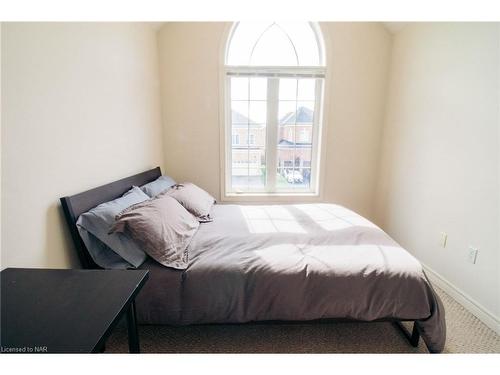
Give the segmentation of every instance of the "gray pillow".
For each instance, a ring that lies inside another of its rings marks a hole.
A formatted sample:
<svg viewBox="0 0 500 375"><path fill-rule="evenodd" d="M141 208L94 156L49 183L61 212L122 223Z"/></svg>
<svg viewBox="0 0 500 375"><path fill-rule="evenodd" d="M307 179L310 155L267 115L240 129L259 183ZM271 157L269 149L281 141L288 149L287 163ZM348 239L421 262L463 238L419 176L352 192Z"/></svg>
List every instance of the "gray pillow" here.
<svg viewBox="0 0 500 375"><path fill-rule="evenodd" d="M134 268L133 266L112 250L105 244L89 232L84 228L78 225L78 230L81 237L85 245L92 257L95 263L103 268L108 269L125 269Z"/></svg>
<svg viewBox="0 0 500 375"><path fill-rule="evenodd" d="M110 249L118 256L133 267L139 267L146 260L147 256L145 252L138 247L136 243L120 233L109 235L108 232L115 220L115 216L128 207L134 204L148 200L150 198L137 187L134 187L121 197L109 202L101 204L80 216L77 222L77 226L84 242L92 257L97 264L104 268L116 268L117 257L112 257L108 254L105 254L105 250ZM96 239L104 243L107 247L98 246ZM91 233L95 238L87 236L84 231Z"/></svg>
<svg viewBox="0 0 500 375"><path fill-rule="evenodd" d="M171 177L167 176L161 176L153 181L140 187L142 191L152 198L163 192L171 187L175 185L175 181Z"/></svg>
<svg viewBox="0 0 500 375"><path fill-rule="evenodd" d="M131 206L118 215L109 233L119 234L124 233L132 238L139 245L154 259L164 266L180 269L188 268L188 246L199 225L198 221L173 198L168 195L162 195L156 198Z"/></svg>
<svg viewBox="0 0 500 375"><path fill-rule="evenodd" d="M185 183L176 185L164 193L169 195L174 198L187 210L192 214L201 222L208 222L213 220L210 216L210 211L215 201L214 197L199 187L192 183Z"/></svg>

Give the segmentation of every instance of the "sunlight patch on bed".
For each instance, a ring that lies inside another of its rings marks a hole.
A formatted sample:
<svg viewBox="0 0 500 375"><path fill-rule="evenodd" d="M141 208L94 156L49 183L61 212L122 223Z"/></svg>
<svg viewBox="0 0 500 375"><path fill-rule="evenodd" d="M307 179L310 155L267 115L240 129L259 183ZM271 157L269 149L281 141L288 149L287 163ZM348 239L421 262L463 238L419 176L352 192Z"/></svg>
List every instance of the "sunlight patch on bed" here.
<svg viewBox="0 0 500 375"><path fill-rule="evenodd" d="M343 207L324 204L308 204L306 205L295 205L296 208L300 210L305 214L313 221L323 229L327 231L331 231L340 230L352 227L359 226L376 228L376 226L368 220Z"/></svg>
<svg viewBox="0 0 500 375"><path fill-rule="evenodd" d="M292 214L284 208L280 206L242 206L241 210L248 226L250 233L306 233L306 231Z"/></svg>
<svg viewBox="0 0 500 375"><path fill-rule="evenodd" d="M286 245L278 245L266 247L255 251L255 253L267 266L271 266L275 265L280 267L278 268L285 268L290 267L294 265L303 260L304 256L299 250L297 245L288 244Z"/></svg>
<svg viewBox="0 0 500 375"><path fill-rule="evenodd" d="M411 255L397 250L401 248L390 246L366 245L317 245L283 244L266 247L255 251L256 255L260 258L265 266L271 269L283 271L292 270L297 267L313 267L309 270L321 270L321 272L340 274L347 276L356 274L366 276L375 273L387 272L399 274L407 274L415 270L415 265L411 260Z"/></svg>

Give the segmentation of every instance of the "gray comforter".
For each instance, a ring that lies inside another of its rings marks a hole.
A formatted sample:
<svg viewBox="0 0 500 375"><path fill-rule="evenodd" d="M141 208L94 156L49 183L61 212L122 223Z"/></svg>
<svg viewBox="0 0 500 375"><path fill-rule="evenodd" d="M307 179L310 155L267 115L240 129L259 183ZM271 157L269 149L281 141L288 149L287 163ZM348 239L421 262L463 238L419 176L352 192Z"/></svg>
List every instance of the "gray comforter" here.
<svg viewBox="0 0 500 375"><path fill-rule="evenodd" d="M231 323L270 320L311 320L325 318L336 318L366 321L385 319L416 320L424 340L431 352L443 351L445 339L444 309L417 260L374 224L344 207L328 204L304 204L299 205L244 206L234 205L215 205L212 211L213 222L201 224L189 247L189 267L183 271L169 269L148 260L141 268L150 268L150 279L138 297L137 308L139 322L150 324L168 324Z"/></svg>

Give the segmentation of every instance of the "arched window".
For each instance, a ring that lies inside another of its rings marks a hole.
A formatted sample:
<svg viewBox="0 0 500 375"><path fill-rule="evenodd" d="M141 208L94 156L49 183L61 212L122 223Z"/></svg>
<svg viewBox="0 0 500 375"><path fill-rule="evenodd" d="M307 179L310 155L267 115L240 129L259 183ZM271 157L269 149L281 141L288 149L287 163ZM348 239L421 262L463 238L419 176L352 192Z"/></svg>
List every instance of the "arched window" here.
<svg viewBox="0 0 500 375"><path fill-rule="evenodd" d="M225 58L226 92L226 156L226 194L265 193L317 193L318 187L319 141L321 125L321 108L323 93L323 84L326 66L322 38L318 26L307 22L272 23L250 22L241 22L234 25L227 42Z"/></svg>

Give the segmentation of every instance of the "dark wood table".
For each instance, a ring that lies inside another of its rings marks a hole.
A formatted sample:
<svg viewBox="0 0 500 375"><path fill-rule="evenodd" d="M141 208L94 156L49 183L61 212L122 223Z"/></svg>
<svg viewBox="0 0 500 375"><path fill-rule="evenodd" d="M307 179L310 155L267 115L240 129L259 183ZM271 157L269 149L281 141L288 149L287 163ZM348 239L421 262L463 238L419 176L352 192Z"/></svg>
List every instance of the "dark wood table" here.
<svg viewBox="0 0 500 375"><path fill-rule="evenodd" d="M139 353L139 344L135 314L135 298L149 276L147 270L73 270L7 268L1 272L1 317L0 348L2 353L65 353L89 353L102 351L106 340L123 315L127 315L129 346L130 353Z"/></svg>

